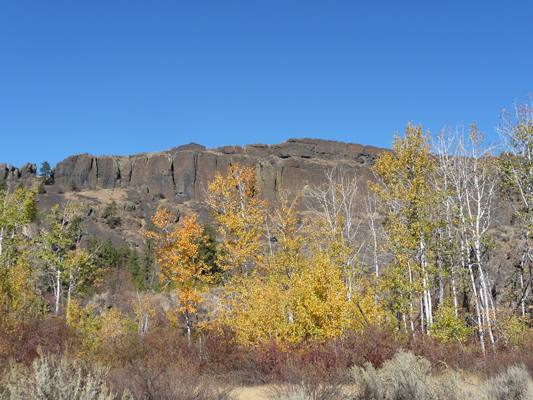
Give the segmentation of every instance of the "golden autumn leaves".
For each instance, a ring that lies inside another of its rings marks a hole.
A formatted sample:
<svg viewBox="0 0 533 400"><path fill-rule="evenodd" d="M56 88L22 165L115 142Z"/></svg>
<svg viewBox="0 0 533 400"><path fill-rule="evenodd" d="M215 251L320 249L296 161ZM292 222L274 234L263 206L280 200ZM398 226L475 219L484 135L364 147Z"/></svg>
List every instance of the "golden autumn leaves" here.
<svg viewBox="0 0 533 400"><path fill-rule="evenodd" d="M204 200L210 205L220 239L217 262L222 275L220 282L224 287L217 314L218 322L232 328L241 343L250 343L271 338L282 341L297 342L305 338L325 339L339 336L346 331L360 328L366 323L385 320L380 307L375 305L373 291L362 292L353 289L362 276L354 272L353 263L348 266L342 261L351 258L345 253L353 251L342 243L340 232L328 232L323 222L305 224L295 213L299 196L291 201L286 193L281 193L278 207L274 208L265 200L261 200L254 169L235 164L229 168L226 178L217 172L213 181L208 184ZM156 241L156 256L161 266L161 280L174 284L179 294L189 333L192 326L191 317L197 310L197 304L201 302L200 291L214 280L198 252L198 246L205 240L202 228L194 217L185 217L182 223L172 222L173 218L164 208L160 208L153 220L156 230L145 234ZM345 222L340 213L333 222L340 230ZM326 237L328 245L323 245Z"/></svg>
<svg viewBox="0 0 533 400"><path fill-rule="evenodd" d="M162 283L175 285L182 307L178 310L185 315L188 335L190 339L192 324L191 316L197 313L197 305L202 302L199 294L207 288L206 284L212 283L213 277L208 272L210 268L199 256L199 246L206 239L203 235L203 228L198 223L195 216L189 217L184 217L183 224L173 223L173 215L164 208L160 208L152 220L156 230L144 232L147 237L155 240L156 246L154 250L154 254L161 268L159 276Z"/></svg>
<svg viewBox="0 0 533 400"><path fill-rule="evenodd" d="M215 284L222 286L215 323L231 327L240 343L253 343L269 339L295 343L308 338L323 340L342 336L345 332L361 330L365 325L393 326L405 332L422 332L443 341L455 340L463 341L475 328L484 352L485 337L495 343L496 310L489 292L490 272L487 255L491 248L489 228L493 222L492 214L499 182L498 171L503 172L515 192L531 188L531 139L526 141L525 150L516 149L497 158L483 146L483 135L473 124L466 135L460 132L450 135L444 131L432 143L421 127L408 124L403 135L394 135L393 151L380 154L373 168L375 180L363 183L345 170L326 171L326 183L306 191L307 210L296 214L300 197L281 192L275 206L260 197L255 169L233 164L224 177L218 172L206 188L205 197L218 232L217 267L221 274ZM179 224L173 223L166 210L160 209L153 221L158 230L148 236L157 240L157 256L161 266L162 279L173 284L179 292L189 332L192 326L190 317L201 300L200 291L215 281L198 252L198 245L204 242L203 231L194 218L186 218ZM471 311L464 311L459 304L460 291L466 302L474 304ZM532 214L529 207L517 213L530 223ZM518 131L530 139L532 123ZM523 254L531 255L531 246L527 240ZM527 270L521 265L522 281L526 282ZM524 283L522 289L524 298L528 289ZM528 205L529 196L521 201Z"/></svg>

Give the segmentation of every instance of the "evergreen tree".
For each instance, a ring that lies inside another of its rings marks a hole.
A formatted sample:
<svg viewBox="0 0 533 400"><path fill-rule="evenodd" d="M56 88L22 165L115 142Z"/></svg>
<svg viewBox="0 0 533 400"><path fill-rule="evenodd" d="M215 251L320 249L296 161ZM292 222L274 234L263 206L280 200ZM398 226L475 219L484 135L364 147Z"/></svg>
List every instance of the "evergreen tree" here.
<svg viewBox="0 0 533 400"><path fill-rule="evenodd" d="M44 185L44 182L41 182L38 187L38 194L45 194L46 192Z"/></svg>
<svg viewBox="0 0 533 400"><path fill-rule="evenodd" d="M206 239L200 243L198 250L198 258L203 260L206 266L210 267L209 272L211 274L217 274L221 272L216 262L217 260L217 250L216 231L207 220L203 225L203 235Z"/></svg>
<svg viewBox="0 0 533 400"><path fill-rule="evenodd" d="M139 276L140 270L139 256L138 252L134 249L131 249L130 252L127 265L130 272L134 278L134 281L137 282L137 277Z"/></svg>
<svg viewBox="0 0 533 400"><path fill-rule="evenodd" d="M105 221L108 226L113 229L121 225L121 219L118 215L118 207L114 199L112 202L107 204L105 208L102 211L100 215Z"/></svg>
<svg viewBox="0 0 533 400"><path fill-rule="evenodd" d="M156 273L156 260L153 252L154 252L155 245L154 240L150 238L146 238L144 242L143 248L139 264L139 272L136 278L136 284L140 290L152 290L159 291L160 287L159 280ZM151 220L148 225L147 231L151 232L155 232L155 226Z"/></svg>
<svg viewBox="0 0 533 400"><path fill-rule="evenodd" d="M50 164L46 161L44 162L43 162L41 167L39 171L42 178L44 184L47 184L51 182L51 169Z"/></svg>

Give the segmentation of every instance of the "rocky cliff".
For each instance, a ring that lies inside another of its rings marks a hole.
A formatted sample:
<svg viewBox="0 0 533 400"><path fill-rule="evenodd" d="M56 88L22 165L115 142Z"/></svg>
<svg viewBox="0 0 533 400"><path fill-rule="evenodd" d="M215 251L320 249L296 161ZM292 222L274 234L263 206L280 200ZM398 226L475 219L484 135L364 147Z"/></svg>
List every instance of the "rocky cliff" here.
<svg viewBox="0 0 533 400"><path fill-rule="evenodd" d="M274 202L280 189L296 193L305 192L306 185L318 185L323 182L325 169L343 165L358 174L364 181L371 176L370 168L379 153L388 150L362 145L315 139L291 139L286 142L274 145L256 144L245 146L227 146L212 150L194 143L159 152L126 156L95 156L87 154L70 156L56 165L52 172L55 184L46 186L46 194L36 195L40 211L48 210L55 205L71 201L83 201L91 206L91 215L85 222L88 234L112 239L113 243L119 245L125 242L135 246L143 244L141 231L161 204L180 214L196 214L202 222L210 218L208 209L202 202L203 191L209 181L213 180L215 172L226 173L229 166L237 162L249 166L255 166L262 195ZM20 181L24 181L25 186L36 190L39 183L36 165L28 163L19 168L3 163L0 167L0 181L5 180L10 190L14 190ZM112 201L116 202L121 223L118 227L110 227L100 215L103 209ZM71 190L73 180L77 190Z"/></svg>
<svg viewBox="0 0 533 400"><path fill-rule="evenodd" d="M37 171L36 164L32 164L28 163L24 164L21 168L17 168L11 165L6 165L6 163L0 163L0 181L4 180L7 181L11 181L19 179L25 179L30 178L35 176Z"/></svg>
<svg viewBox="0 0 533 400"><path fill-rule="evenodd" d="M258 177L263 195L272 200L279 189L289 190L295 193L300 191L308 184L318 184L323 180L323 169L341 164L360 170L360 174L367 175L377 156L383 149L368 146L316 139L292 139L277 145L256 144L245 146L227 146L216 149L209 149L193 143L161 152L128 156L94 156L87 154L72 156L57 164L54 171L55 183L66 188L72 180L79 189L108 189L127 188L143 193L147 193L181 202L200 201L203 187L207 182L212 180L216 171L225 173L231 164L238 162L247 166L256 166L258 173Z"/></svg>
<svg viewBox="0 0 533 400"><path fill-rule="evenodd" d="M142 231L159 206L164 206L179 214L196 214L202 222L210 218L209 209L201 201L205 185L214 178L215 172L225 173L230 165L237 162L249 166L255 166L262 194L273 202L280 189L306 194L305 185L320 185L324 180L324 169L342 165L357 173L363 183L373 177L369 167L373 165L379 153L390 150L333 141L310 139L291 139L286 142L274 145L256 144L245 146L227 146L216 149L208 149L201 145L191 144L155 153L126 156L94 156L87 154L72 156L57 164L54 170L55 184L46 187L46 194L36 195L40 211L47 210L55 205L69 201L83 201L91 207L90 215L84 220L87 241L93 234L105 239L110 238L115 245L127 244L139 248L143 242ZM499 199L500 207L495 214L498 222L491 234L500 247L497 253L492 254L493 293L504 291L504 286L512 271L511 265L519 258L517 233L511 223L511 208ZM36 189L40 181L36 177L36 165L28 163L19 168L0 163L0 180L6 180L12 191L22 179L27 187ZM116 202L120 223L112 227L102 215L102 211L112 202ZM72 180L76 185L76 190L68 189Z"/></svg>

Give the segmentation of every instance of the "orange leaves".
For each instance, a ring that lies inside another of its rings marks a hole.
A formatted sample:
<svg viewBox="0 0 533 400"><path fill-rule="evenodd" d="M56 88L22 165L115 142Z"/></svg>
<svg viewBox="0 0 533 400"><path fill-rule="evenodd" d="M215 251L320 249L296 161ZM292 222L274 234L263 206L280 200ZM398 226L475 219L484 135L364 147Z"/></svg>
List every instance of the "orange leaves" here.
<svg viewBox="0 0 533 400"><path fill-rule="evenodd" d="M179 311L195 313L197 304L201 302L200 293L212 280L212 276L207 273L210 269L199 256L198 248L205 239L203 235L203 227L198 224L195 216L184 218L181 225L174 221L173 214L160 206L152 221L156 227L155 231L145 231L144 235L155 240L154 254L161 267L159 275L161 281L167 284L173 284L176 288L183 306Z"/></svg>

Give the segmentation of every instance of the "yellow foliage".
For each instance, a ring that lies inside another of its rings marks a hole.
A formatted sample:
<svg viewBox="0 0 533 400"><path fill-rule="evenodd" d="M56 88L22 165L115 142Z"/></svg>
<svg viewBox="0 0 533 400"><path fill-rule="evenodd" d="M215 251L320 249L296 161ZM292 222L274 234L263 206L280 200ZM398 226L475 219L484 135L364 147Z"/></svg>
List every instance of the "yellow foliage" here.
<svg viewBox="0 0 533 400"><path fill-rule="evenodd" d="M527 314L523 316L518 316L508 311L501 310L498 315L499 323L498 328L499 332L508 343L515 348L518 348L522 345L533 340L533 332L531 328L531 319Z"/></svg>
<svg viewBox="0 0 533 400"><path fill-rule="evenodd" d="M312 245L306 248L304 238L304 223L295 215L299 196L291 201L287 193L280 193L278 208L270 207L265 200L258 200L254 168L245 168L237 164L230 168L226 179L217 174L214 182L209 184L208 200L219 225L219 232L223 238L224 269L233 273L227 284L218 315L221 323L232 327L239 342L249 344L268 339L295 343L307 338L322 340L338 337L348 330L357 330L368 324L385 324L385 314L375 299L375 293L364 286L361 278L356 283L353 278L353 268L346 268L347 243L334 247L342 238L338 231L326 229L326 223L313 226ZM261 235L267 233L268 247L260 241ZM273 236L277 239L274 246L270 241ZM327 246L323 246L323 237L327 237Z"/></svg>
<svg viewBox="0 0 533 400"><path fill-rule="evenodd" d="M22 228L32 221L36 212L36 205L33 193L22 187L14 193L0 190L0 319L5 325L23 317L23 311L35 302L34 282L35 278L32 263L29 258L31 250L29 240L22 235Z"/></svg>
<svg viewBox="0 0 533 400"><path fill-rule="evenodd" d="M73 299L67 306L67 321L68 325L74 328L81 334L82 342L82 350L80 355L89 356L94 356L103 351L106 346L117 346L127 333L127 328L131 323L130 318L125 315L116 307L104 311L99 315L94 315L94 311L89 307L83 310L79 300Z"/></svg>
<svg viewBox="0 0 533 400"><path fill-rule="evenodd" d="M432 154L428 135L423 135L421 126L414 126L409 122L402 138L395 134L392 145L394 153L385 152L380 154L373 169L379 179L376 183L369 182L369 187L377 196L380 202L380 208L387 218L383 225L388 238L387 249L393 256L388 268L382 275L381 282L383 290L391 294L394 310L409 314L412 319L414 304L418 304L417 299L428 288L429 276L427 265L429 243L436 225L434 215L438 198L430 182L430 177L436 169L436 162Z"/></svg>
<svg viewBox="0 0 533 400"><path fill-rule="evenodd" d="M198 248L206 239L203 235L203 228L196 220L195 216L190 217L185 216L181 225L175 222L173 215L161 206L152 220L156 229L152 231L144 231L146 237L153 239L155 243L154 254L162 269L159 275L161 282L166 284L173 283L179 296L181 306L179 311L185 315L190 337L190 329L192 325L190 314L197 314L197 306L204 301L200 298L201 291L206 291L213 278L209 273L210 267L199 257ZM177 323L177 316L171 312L168 316L172 323ZM143 327L140 332L144 332Z"/></svg>
<svg viewBox="0 0 533 400"><path fill-rule="evenodd" d="M450 298L441 304L434 316L434 323L431 329L432 336L444 343L456 340L463 342L466 340L468 335L472 333L473 330L467 325L464 317L461 318L461 314L459 312L456 316L453 300Z"/></svg>
<svg viewBox="0 0 533 400"><path fill-rule="evenodd" d="M153 308L153 304L154 300L153 295L149 294L142 294L137 293L137 300L133 303L133 308L135 315L135 321L137 325L139 332L143 337L148 330L148 326L149 320L155 316L155 309Z"/></svg>
<svg viewBox="0 0 533 400"><path fill-rule="evenodd" d="M266 214L267 201L259 199L260 192L257 186L255 167L248 168L236 163L229 167L226 178L216 171L214 180L208 184L205 200L213 209L212 214L218 224L218 232L222 238L220 249L219 267L224 271L229 271L238 276L246 275L252 265L256 267L262 263L262 257L264 253L264 244L260 240L265 231L264 222Z"/></svg>

